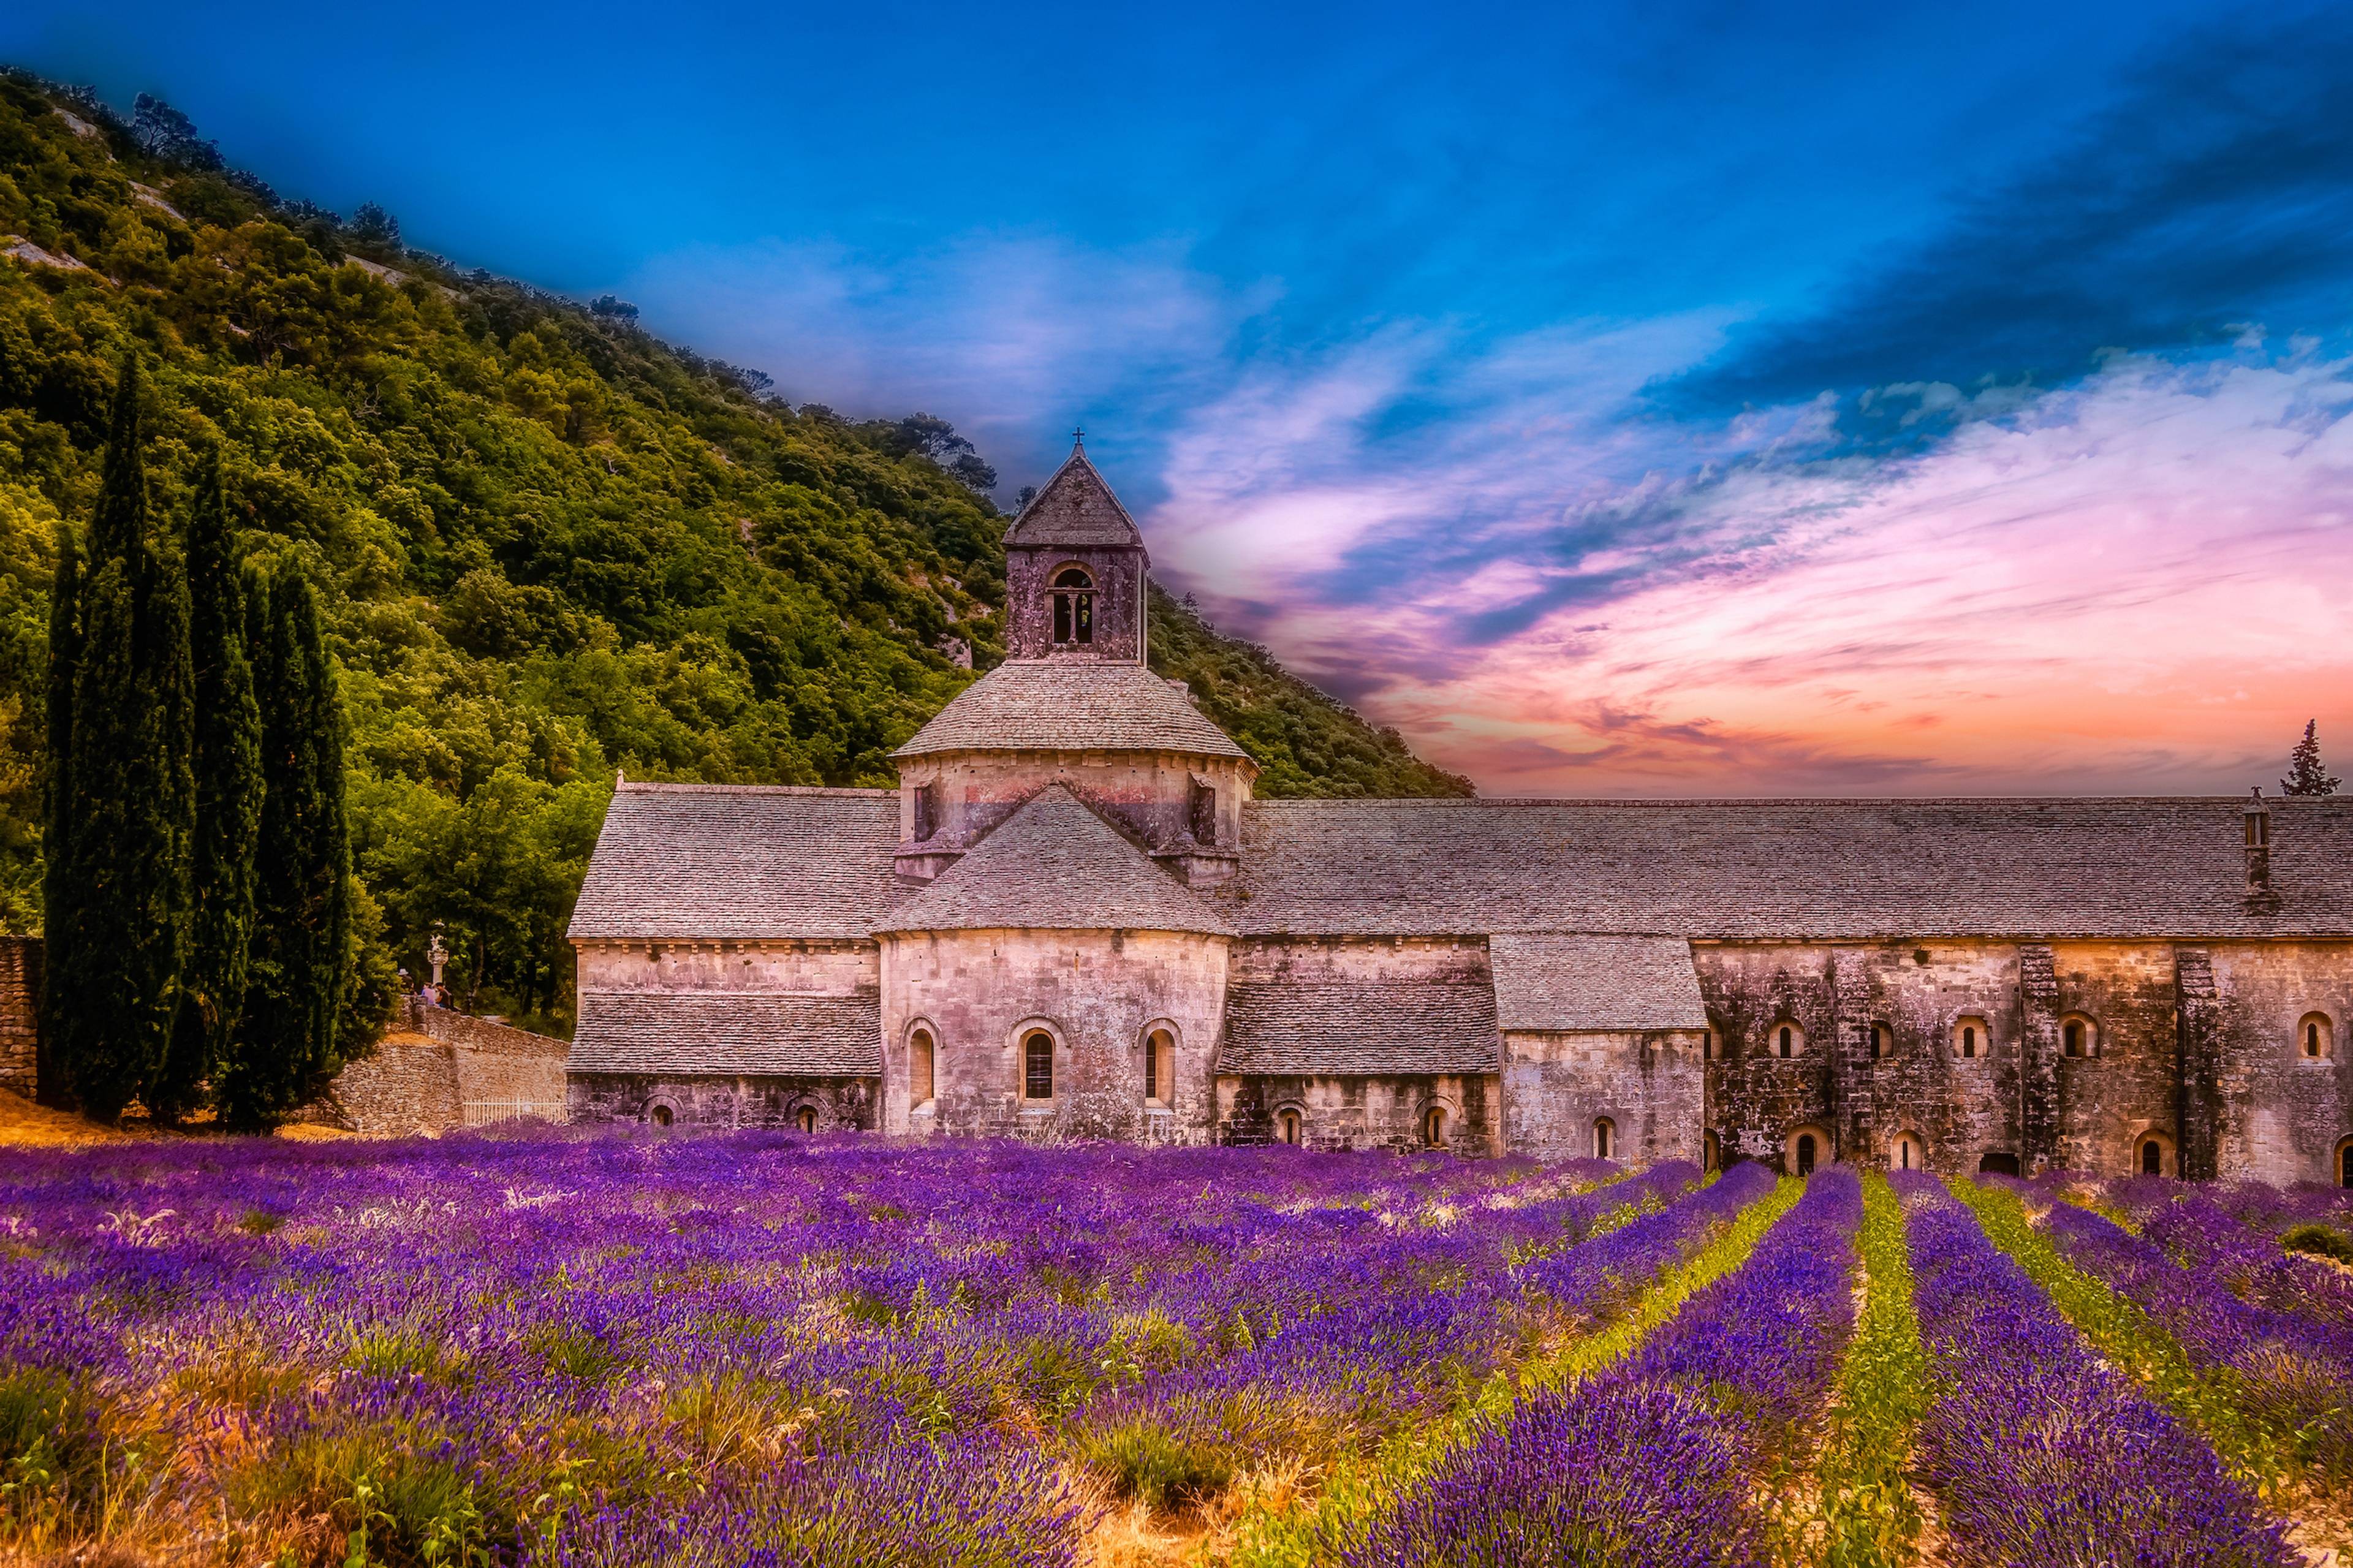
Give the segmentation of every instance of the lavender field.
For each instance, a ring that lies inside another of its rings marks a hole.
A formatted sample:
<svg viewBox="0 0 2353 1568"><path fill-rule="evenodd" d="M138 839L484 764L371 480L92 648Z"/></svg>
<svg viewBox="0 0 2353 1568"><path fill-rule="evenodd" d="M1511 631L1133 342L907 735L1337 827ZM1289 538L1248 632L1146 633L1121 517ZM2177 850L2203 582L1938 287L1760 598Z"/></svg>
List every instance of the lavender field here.
<svg viewBox="0 0 2353 1568"><path fill-rule="evenodd" d="M1156 1151L735 1136L585 1136L549 1131L392 1143L187 1142L1 1156L0 1552L24 1562L340 1564L2289 1564L2343 1540L2353 1468L2353 1269L2280 1247L2290 1226L2353 1227L2334 1191L1882 1178L1833 1168L1801 1183L1746 1164L1728 1171L1256 1150Z"/></svg>

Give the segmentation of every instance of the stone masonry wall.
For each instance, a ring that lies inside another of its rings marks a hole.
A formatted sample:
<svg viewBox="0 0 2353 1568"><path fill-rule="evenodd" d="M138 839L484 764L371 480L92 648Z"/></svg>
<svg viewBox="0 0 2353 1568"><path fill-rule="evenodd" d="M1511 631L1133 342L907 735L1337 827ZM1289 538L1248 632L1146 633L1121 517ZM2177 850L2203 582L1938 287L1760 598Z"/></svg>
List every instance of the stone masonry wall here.
<svg viewBox="0 0 2353 1568"><path fill-rule="evenodd" d="M0 937L0 1086L29 1097L36 1093L40 1050L39 1026L43 946L39 937Z"/></svg>
<svg viewBox="0 0 2353 1568"><path fill-rule="evenodd" d="M2337 1149L2353 1134L2353 1070L2348 1068L2348 1025L2353 1018L2353 943L2214 943L2207 946L2217 994L2213 1066L2218 1106L2213 1140L2216 1177L2282 1184L2298 1181L2337 1182ZM2330 1050L2316 1061L2303 1055L2296 1030L2300 1019L2316 1012L2330 1022Z"/></svg>
<svg viewBox="0 0 2353 1568"><path fill-rule="evenodd" d="M804 1110L816 1111L815 1132L876 1130L880 1098L874 1079L860 1077L668 1075L577 1073L570 1076L567 1119L575 1124L651 1121L658 1108L669 1110L672 1125L713 1128L794 1128Z"/></svg>
<svg viewBox="0 0 2353 1568"><path fill-rule="evenodd" d="M1703 1030L1642 1032L1506 1032L1504 1037L1503 1142L1512 1152L1552 1160L1593 1155L1595 1123L1607 1118L1615 1131L1614 1157L1641 1165L1668 1159L1700 1160L1706 1117Z"/></svg>
<svg viewBox="0 0 2353 1568"><path fill-rule="evenodd" d="M1207 1142L1216 1109L1210 1077L1223 1015L1229 943L1222 938L1161 932L976 931L886 935L882 955L883 1125L886 1131ZM1176 1045L1174 1102L1166 1113L1147 1110L1144 1096L1144 1043L1155 1026L1169 1030ZM1053 1100L1033 1102L1023 1097L1023 1041L1035 1027L1055 1039ZM928 1111L909 1101L909 1041L919 1026L934 1043L934 1098Z"/></svg>
<svg viewBox="0 0 2353 1568"><path fill-rule="evenodd" d="M1446 1109L1446 1148L1467 1157L1502 1153L1498 1080L1493 1075L1291 1076L1286 1075L1221 1076L1217 1081L1219 1141L1233 1144L1263 1144L1275 1141L1278 1116L1286 1110L1301 1114L1303 1146L1329 1151L1381 1150L1406 1151L1423 1147L1423 1114L1433 1104Z"/></svg>

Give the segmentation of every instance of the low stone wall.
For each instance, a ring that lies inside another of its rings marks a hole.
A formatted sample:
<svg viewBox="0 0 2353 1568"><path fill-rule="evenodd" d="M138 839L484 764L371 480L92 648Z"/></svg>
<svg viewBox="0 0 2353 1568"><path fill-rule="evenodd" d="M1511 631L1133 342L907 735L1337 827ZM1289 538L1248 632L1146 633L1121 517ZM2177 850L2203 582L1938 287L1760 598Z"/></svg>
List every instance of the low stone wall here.
<svg viewBox="0 0 2353 1568"><path fill-rule="evenodd" d="M585 1072L570 1075L568 1119L575 1123L638 1122L682 1126L798 1128L807 1111L812 1131L873 1131L879 1121L879 1080L870 1077L653 1075Z"/></svg>
<svg viewBox="0 0 2353 1568"><path fill-rule="evenodd" d="M405 1029L385 1036L370 1057L347 1066L335 1080L327 1097L307 1118L371 1133L438 1132L448 1129L525 1118L565 1121L566 1042L442 1009L410 1004L404 1016Z"/></svg>
<svg viewBox="0 0 2353 1568"><path fill-rule="evenodd" d="M1442 1144L1456 1154L1476 1157L1503 1153L1496 1079L1492 1074L1320 1077L1268 1075L1222 1076L1217 1080L1219 1142L1240 1145L1268 1143L1282 1139L1282 1120L1286 1111L1298 1117L1299 1142L1309 1148L1335 1151L1380 1150L1405 1152L1424 1147L1424 1117L1433 1106L1444 1111Z"/></svg>
<svg viewBox="0 0 2353 1568"><path fill-rule="evenodd" d="M36 1093L39 1048L39 1020L42 981L43 942L38 937L0 936L0 1086L30 1098Z"/></svg>

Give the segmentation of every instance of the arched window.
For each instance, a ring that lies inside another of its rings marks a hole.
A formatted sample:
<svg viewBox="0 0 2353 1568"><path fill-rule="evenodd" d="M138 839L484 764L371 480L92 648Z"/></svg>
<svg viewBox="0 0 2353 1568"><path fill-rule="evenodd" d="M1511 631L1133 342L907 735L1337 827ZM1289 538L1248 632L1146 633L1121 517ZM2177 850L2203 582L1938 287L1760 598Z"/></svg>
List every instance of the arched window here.
<svg viewBox="0 0 2353 1568"><path fill-rule="evenodd" d="M2158 1176L2163 1173L2163 1149L2161 1143L2154 1139L2144 1139L2141 1143L2139 1170L2141 1174L2148 1176Z"/></svg>
<svg viewBox="0 0 2353 1568"><path fill-rule="evenodd" d="M1974 1016L1968 1016L1956 1020L1952 1027L1953 1054L1960 1058L1973 1059L1991 1055L1991 1037L1990 1031L1984 1019Z"/></svg>
<svg viewBox="0 0 2353 1568"><path fill-rule="evenodd" d="M919 1028L910 1037L909 1054L910 1107L919 1109L934 1101L935 1090L935 1056L934 1041L929 1032Z"/></svg>
<svg viewBox="0 0 2353 1568"><path fill-rule="evenodd" d="M2098 1032L2094 1022L2087 1016L2077 1015L2063 1018L2061 1025L2063 1052L2067 1058L2086 1058L2098 1055Z"/></svg>
<svg viewBox="0 0 2353 1568"><path fill-rule="evenodd" d="M1615 1159L1617 1151L1614 1122L1609 1118L1599 1118L1594 1122L1592 1135L1594 1157L1598 1159Z"/></svg>
<svg viewBox="0 0 2353 1568"><path fill-rule="evenodd" d="M1174 1103L1175 1046L1172 1035L1167 1030L1153 1030L1146 1039L1145 1054L1145 1095L1147 1104L1162 1108Z"/></svg>
<svg viewBox="0 0 2353 1568"><path fill-rule="evenodd" d="M1051 1035L1039 1029L1029 1034L1024 1040L1024 1098L1032 1100L1050 1100L1053 1098L1054 1043Z"/></svg>
<svg viewBox="0 0 2353 1568"><path fill-rule="evenodd" d="M1446 1126L1446 1111L1442 1106L1431 1105L1425 1110L1422 1120L1422 1141L1427 1147L1439 1148L1445 1146Z"/></svg>
<svg viewBox="0 0 2353 1568"><path fill-rule="evenodd" d="M2327 1014L2316 1012L2306 1015L2299 1024L2297 1036L2300 1053L2306 1059L2326 1059L2333 1054L2333 1026Z"/></svg>
<svg viewBox="0 0 2353 1568"><path fill-rule="evenodd" d="M1092 639L1093 584L1086 570L1074 565L1064 568L1054 576L1050 588L1053 601L1053 642L1058 645L1090 646Z"/></svg>
<svg viewBox="0 0 2353 1568"><path fill-rule="evenodd" d="M2340 1144L2338 1152L2339 1185L2353 1189L2353 1139L2348 1139Z"/></svg>
<svg viewBox="0 0 2353 1568"><path fill-rule="evenodd" d="M1790 1021L1783 1020L1773 1026L1768 1035L1768 1047L1774 1056L1788 1059L1803 1053L1804 1047L1804 1032L1800 1026Z"/></svg>
<svg viewBox="0 0 2353 1568"><path fill-rule="evenodd" d="M657 1104L651 1107L649 1114L653 1124L665 1128L672 1125L674 1114L671 1107L666 1104Z"/></svg>
<svg viewBox="0 0 2353 1568"><path fill-rule="evenodd" d="M2009 1152L1990 1151L1980 1156L1979 1174L1995 1173L2016 1176L2021 1173L2020 1163L2017 1154Z"/></svg>
<svg viewBox="0 0 2353 1568"><path fill-rule="evenodd" d="M1276 1121L1278 1138L1283 1143L1295 1146L1302 1142L1303 1117L1297 1110L1284 1109L1278 1112Z"/></svg>
<svg viewBox="0 0 2353 1568"><path fill-rule="evenodd" d="M1888 1163L1890 1170L1922 1170L1926 1168L1924 1146L1915 1135L1907 1132L1897 1134L1890 1142Z"/></svg>
<svg viewBox="0 0 2353 1568"><path fill-rule="evenodd" d="M815 1107L804 1105L796 1111L794 1117L795 1124L802 1134L813 1134L818 1129L818 1112Z"/></svg>
<svg viewBox="0 0 2353 1568"><path fill-rule="evenodd" d="M1810 1132L1800 1132L1795 1142L1795 1173L1801 1176L1810 1175L1815 1170L1818 1146L1815 1135Z"/></svg>
<svg viewBox="0 0 2353 1568"><path fill-rule="evenodd" d="M1871 1026L1872 1056L1880 1059L1891 1058L1894 1054L1894 1033L1891 1025L1884 1022L1873 1022Z"/></svg>

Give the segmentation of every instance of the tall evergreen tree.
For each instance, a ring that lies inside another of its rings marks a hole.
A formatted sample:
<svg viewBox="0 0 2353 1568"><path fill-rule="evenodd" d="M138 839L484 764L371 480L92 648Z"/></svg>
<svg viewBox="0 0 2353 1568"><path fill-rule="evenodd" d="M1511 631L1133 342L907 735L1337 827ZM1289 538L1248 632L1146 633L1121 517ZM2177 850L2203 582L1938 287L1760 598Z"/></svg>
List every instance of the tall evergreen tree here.
<svg viewBox="0 0 2353 1568"><path fill-rule="evenodd" d="M263 799L261 720L247 651L246 595L231 538L218 450L206 455L188 526L185 550L196 718L194 734L195 837L192 854L192 929L179 1007L166 1057L142 1098L159 1121L175 1122L196 1105L203 1084L219 1071L243 1005L254 904L255 854Z"/></svg>
<svg viewBox="0 0 2353 1568"><path fill-rule="evenodd" d="M193 783L189 763L193 711L186 586L175 560L153 550L141 438L141 393L136 355L128 354L118 387L99 502L92 524L90 573L80 589L81 640L73 682L67 794L61 805L74 888L69 924L51 928L47 971L54 1024L53 1050L86 1114L111 1121L152 1079L168 1042L185 946Z"/></svg>
<svg viewBox="0 0 2353 1568"><path fill-rule="evenodd" d="M267 1130L323 1088L341 1065L336 1026L349 973L352 908L349 837L344 801L344 714L322 637L317 594L298 563L282 560L269 574L266 591L257 588L248 645L262 720L263 805L257 847L254 920L243 1020L221 1072L217 1095L226 1122L238 1131Z"/></svg>
<svg viewBox="0 0 2353 1568"><path fill-rule="evenodd" d="M72 1098L63 1066L52 1054L62 1026L66 992L57 979L59 952L69 949L78 923L78 879L72 856L73 790L71 771L74 692L81 649L80 551L71 523L60 525L58 560L52 583L46 699L47 747L43 842L43 900L47 963L37 1073L37 1091L45 1103L69 1105Z"/></svg>
<svg viewBox="0 0 2353 1568"><path fill-rule="evenodd" d="M2281 790L2287 795L2325 796L2334 795L2343 781L2328 773L2322 761L2316 737L2316 720L2308 721L2303 738L2292 751L2290 777L2281 780Z"/></svg>

